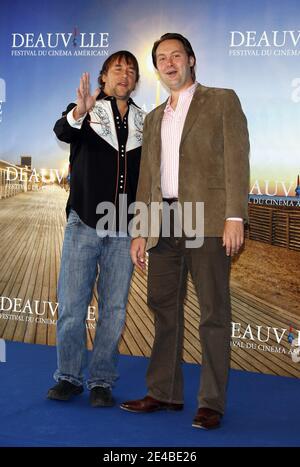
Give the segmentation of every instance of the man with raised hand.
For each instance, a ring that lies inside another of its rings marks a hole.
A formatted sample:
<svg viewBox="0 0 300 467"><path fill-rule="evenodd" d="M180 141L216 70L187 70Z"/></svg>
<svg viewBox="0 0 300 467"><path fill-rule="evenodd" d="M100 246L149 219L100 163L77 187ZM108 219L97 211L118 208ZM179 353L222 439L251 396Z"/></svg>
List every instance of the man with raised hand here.
<svg viewBox="0 0 300 467"><path fill-rule="evenodd" d="M139 170L144 112L129 98L139 79L139 69L137 59L129 51L119 51L107 58L103 65L98 79L99 87L91 96L89 73L82 74L77 92L77 104L70 104L63 116L56 122L54 130L59 140L70 143L70 193L67 205L68 220L64 238L58 287L57 355L58 367L54 376L57 384L48 391L48 399L67 400L83 391L83 371L87 363L86 320L88 308L91 301L97 274L98 310L98 319L92 355L90 360L87 386L90 391L90 402L93 407L107 407L113 405L112 388L117 378L118 344L125 320L126 305L133 267L130 255L130 238L127 231L127 224L118 220L120 211L127 212L127 206L135 200ZM104 211L98 207L102 202L114 206L114 215L108 224L103 223Z"/></svg>

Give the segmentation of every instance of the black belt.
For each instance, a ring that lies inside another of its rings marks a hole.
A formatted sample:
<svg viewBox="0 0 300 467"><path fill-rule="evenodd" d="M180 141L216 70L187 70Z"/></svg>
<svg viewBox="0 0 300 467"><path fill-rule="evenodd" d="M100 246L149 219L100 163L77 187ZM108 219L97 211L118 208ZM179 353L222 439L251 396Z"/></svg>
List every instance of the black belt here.
<svg viewBox="0 0 300 467"><path fill-rule="evenodd" d="M178 198L163 198L163 201L169 203L167 204L171 204L175 202L178 202Z"/></svg>

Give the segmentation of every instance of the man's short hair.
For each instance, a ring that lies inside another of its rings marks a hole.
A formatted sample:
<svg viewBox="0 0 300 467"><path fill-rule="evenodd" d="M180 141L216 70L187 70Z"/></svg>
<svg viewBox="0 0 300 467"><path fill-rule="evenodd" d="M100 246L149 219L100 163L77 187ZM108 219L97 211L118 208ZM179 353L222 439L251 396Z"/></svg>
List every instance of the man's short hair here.
<svg viewBox="0 0 300 467"><path fill-rule="evenodd" d="M135 56L130 52L125 50L121 50L114 53L107 58L103 64L102 68L100 71L98 79L98 83L101 89L103 89L105 84L102 80L102 78L103 74L107 74L108 71L111 64L117 61L118 63L124 59L127 64L133 66L135 70L136 76L136 83L137 83L140 77L139 71L139 67L138 62Z"/></svg>
<svg viewBox="0 0 300 467"><path fill-rule="evenodd" d="M181 42L188 56L189 57L193 57L194 59L194 65L189 68L191 68L191 72L192 80L195 81L196 77L195 73L196 57L191 45L191 43L185 37L178 33L166 33L160 37L160 39L155 42L152 49L152 59L154 67L157 69L157 65L156 52L158 47L163 41L168 40L177 40Z"/></svg>

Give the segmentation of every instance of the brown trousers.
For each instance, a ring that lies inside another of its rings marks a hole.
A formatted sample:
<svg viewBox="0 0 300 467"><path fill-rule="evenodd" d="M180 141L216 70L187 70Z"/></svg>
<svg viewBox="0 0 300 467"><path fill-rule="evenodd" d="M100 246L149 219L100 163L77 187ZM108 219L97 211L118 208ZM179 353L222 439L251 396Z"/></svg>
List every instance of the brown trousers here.
<svg viewBox="0 0 300 467"><path fill-rule="evenodd" d="M184 322L183 304L186 291L187 274L190 270L200 306L201 314L199 331L202 350L202 361L201 382L198 397L198 407L207 407L223 413L225 404L227 380L230 361L231 316L230 293L229 289L230 257L226 256L225 249L222 245L222 239L218 237L206 238L202 247L198 248L186 248L185 243L186 238L175 238L172 232L169 238L160 237L158 244L149 251L148 288L148 305L153 310L155 319L155 337L147 374L148 395L164 402L183 403L183 378L181 365L183 344Z"/></svg>

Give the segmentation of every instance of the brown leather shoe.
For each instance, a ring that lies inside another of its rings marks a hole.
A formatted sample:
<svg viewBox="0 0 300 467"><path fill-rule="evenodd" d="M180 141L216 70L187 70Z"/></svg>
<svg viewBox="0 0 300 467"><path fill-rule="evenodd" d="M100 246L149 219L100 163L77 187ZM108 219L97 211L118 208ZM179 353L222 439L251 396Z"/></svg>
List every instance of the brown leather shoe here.
<svg viewBox="0 0 300 467"><path fill-rule="evenodd" d="M219 412L209 408L199 408L193 421L193 422L192 426L197 428L210 429L215 429L220 427L220 423L222 416L223 415Z"/></svg>
<svg viewBox="0 0 300 467"><path fill-rule="evenodd" d="M127 411L138 413L148 413L157 411L161 410L165 410L178 411L183 409L183 404L173 403L164 402L157 400L150 396L147 396L142 399L130 401L127 401L121 404L120 408Z"/></svg>

